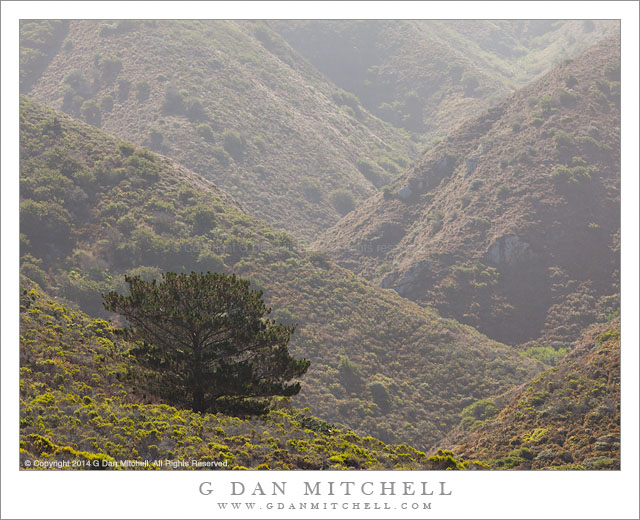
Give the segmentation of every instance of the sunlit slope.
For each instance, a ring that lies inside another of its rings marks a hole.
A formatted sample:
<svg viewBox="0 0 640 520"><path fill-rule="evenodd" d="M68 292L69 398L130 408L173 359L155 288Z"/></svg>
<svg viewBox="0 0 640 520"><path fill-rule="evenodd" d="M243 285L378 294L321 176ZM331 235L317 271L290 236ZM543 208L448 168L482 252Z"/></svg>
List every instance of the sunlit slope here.
<svg viewBox="0 0 640 520"><path fill-rule="evenodd" d="M537 469L620 469L620 320L615 320L586 331L581 337L575 349L554 368L541 374L513 395L484 403L477 410L469 411L460 427L452 433L444 444L455 447L457 454L481 458L498 468Z"/></svg>
<svg viewBox="0 0 640 520"><path fill-rule="evenodd" d="M370 115L353 95L347 95L318 72L263 23L244 21L197 20L181 21L122 21L72 20L63 43L28 92L35 99L87 121L119 137L155 148L227 190L251 211L301 238L311 239L399 173L415 155L413 143L402 132Z"/></svg>
<svg viewBox="0 0 640 520"><path fill-rule="evenodd" d="M470 324L493 338L510 343L520 343L541 337L544 343L566 348L590 322L605 321L618 309L620 202L620 41L611 38L567 62L482 115L466 123L417 161L394 186L368 200L319 238L314 247L328 252L338 263L413 300L437 307L441 313Z"/></svg>
<svg viewBox="0 0 640 520"><path fill-rule="evenodd" d="M135 273L147 278L158 277L161 271L230 271L251 279L256 287L262 288L274 309L273 318L286 324L299 323L290 345L293 354L313 361L296 404L310 407L312 414L388 441L410 442L417 447L427 447L457 421L457 412L474 400L504 391L538 373L542 366L475 331L373 285L328 261L323 254L300 252L292 238L247 213L229 197L200 176L167 159L108 136L101 131L23 98L21 113L21 193L22 273L38 282L49 293L75 303L93 316L105 316L99 294L111 289L125 291L124 273Z"/></svg>

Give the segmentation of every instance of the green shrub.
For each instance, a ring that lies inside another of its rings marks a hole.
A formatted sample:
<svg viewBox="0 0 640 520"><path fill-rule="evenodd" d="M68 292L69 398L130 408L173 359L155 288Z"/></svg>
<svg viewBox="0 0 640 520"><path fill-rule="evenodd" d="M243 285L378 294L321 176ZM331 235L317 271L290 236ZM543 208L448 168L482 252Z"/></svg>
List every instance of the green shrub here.
<svg viewBox="0 0 640 520"><path fill-rule="evenodd" d="M127 157L134 153L135 149L131 144L124 142L117 144L116 151L117 153L126 158Z"/></svg>
<svg viewBox="0 0 640 520"><path fill-rule="evenodd" d="M223 166L228 166L231 157L223 147L219 146L213 146L210 151L211 155Z"/></svg>
<svg viewBox="0 0 640 520"><path fill-rule="evenodd" d="M355 202L353 196L351 192L345 189L339 189L333 191L330 195L330 199L334 207L341 215L345 215L355 209Z"/></svg>
<svg viewBox="0 0 640 520"><path fill-rule="evenodd" d="M474 179L470 184L470 189L473 191L478 191L483 185L484 183L485 182L479 179Z"/></svg>
<svg viewBox="0 0 640 520"><path fill-rule="evenodd" d="M136 99L140 102L144 102L149 98L151 90L148 82L143 80L136 83L135 87L136 93Z"/></svg>
<svg viewBox="0 0 640 520"><path fill-rule="evenodd" d="M506 199L509 195L510 191L508 186L504 184L500 184L497 188L496 195L498 199L502 200Z"/></svg>
<svg viewBox="0 0 640 520"><path fill-rule="evenodd" d="M479 86L479 81L477 77L469 72L465 72L462 77L462 83L465 96L472 96L475 92L475 91Z"/></svg>
<svg viewBox="0 0 640 520"><path fill-rule="evenodd" d="M551 96L547 95L541 98L538 103L541 109L542 115L546 117L553 113L556 109L553 106L552 100Z"/></svg>
<svg viewBox="0 0 640 520"><path fill-rule="evenodd" d="M203 121L208 119L206 112L202 103L199 99L192 99L187 103L186 114L189 120L193 122Z"/></svg>
<svg viewBox="0 0 640 520"><path fill-rule="evenodd" d="M578 84L578 80L572 75L571 75L566 78L565 83L568 88L572 88L576 86Z"/></svg>
<svg viewBox="0 0 640 520"><path fill-rule="evenodd" d="M304 179L301 185L302 191L306 199L311 202L319 202L322 196L322 192L319 184L316 180L312 179Z"/></svg>
<svg viewBox="0 0 640 520"><path fill-rule="evenodd" d="M128 97L130 93L131 87L131 81L125 78L118 79L118 97L120 101L125 101Z"/></svg>
<svg viewBox="0 0 640 520"><path fill-rule="evenodd" d="M577 102L577 98L575 94L570 92L566 90L561 90L559 94L559 100L561 105L565 107L572 108L576 106Z"/></svg>
<svg viewBox="0 0 640 520"><path fill-rule="evenodd" d="M553 137L553 141L556 146L559 150L565 151L570 149L575 146L575 141L572 135L566 132L562 131L557 131Z"/></svg>
<svg viewBox="0 0 640 520"><path fill-rule="evenodd" d="M103 96L101 100L101 107L104 112L111 112L113 108L113 102L114 104L113 96L112 96L108 94L104 96Z"/></svg>
<svg viewBox="0 0 640 520"><path fill-rule="evenodd" d="M332 97L335 103L341 106L348 106L353 112L354 117L359 118L363 115L360 106L358 98L353 94L349 92L341 91L333 94Z"/></svg>
<svg viewBox="0 0 640 520"><path fill-rule="evenodd" d="M359 389L362 384L362 369L361 365L351 361L348 357L344 356L339 359L338 368L340 381L347 391L355 391Z"/></svg>
<svg viewBox="0 0 640 520"><path fill-rule="evenodd" d="M214 142L214 134L212 129L210 125L206 123L200 123L196 128L197 133L201 137L206 141L210 143Z"/></svg>
<svg viewBox="0 0 640 520"><path fill-rule="evenodd" d="M493 417L498 414L499 411L495 404L495 402L489 399L485 399L483 400L479 400L464 408L460 415L462 418L469 417L473 418L476 421L483 421Z"/></svg>
<svg viewBox="0 0 640 520"><path fill-rule="evenodd" d="M165 94L162 107L163 112L167 114L182 115L185 111L185 103L184 94L174 86L170 85L165 90Z"/></svg>
<svg viewBox="0 0 640 520"><path fill-rule="evenodd" d="M236 160L240 160L244 154L245 146L245 141L243 137L238 133L234 131L230 130L226 130L223 134L223 145L225 150Z"/></svg>
<svg viewBox="0 0 640 520"><path fill-rule="evenodd" d="M557 166L551 173L551 177L553 181L560 185L579 185L589 181L591 177L591 173L589 167L579 166L572 167L562 166Z"/></svg>
<svg viewBox="0 0 640 520"><path fill-rule="evenodd" d="M370 181L375 187L380 188L386 182L389 180L389 176L383 173L378 165L370 159L364 158L359 158L356 164L358 169L366 179Z"/></svg>
<svg viewBox="0 0 640 520"><path fill-rule="evenodd" d="M95 126L100 126L101 122L101 112L100 108L95 100L88 100L83 102L81 106L81 113L84 120L88 123Z"/></svg>
<svg viewBox="0 0 640 520"><path fill-rule="evenodd" d="M374 401L380 408L381 410L386 411L389 409L391 402L391 398L388 391L386 387L383 383L378 381L375 381L368 384L368 389L371 393Z"/></svg>
<svg viewBox="0 0 640 520"><path fill-rule="evenodd" d="M204 272L208 271L221 273L225 272L225 265L221 256L216 254L211 251L203 251L198 255L197 262L198 268Z"/></svg>
<svg viewBox="0 0 640 520"><path fill-rule="evenodd" d="M122 69L122 61L118 58L107 56L97 57L95 64L101 73L102 80L108 83L112 83L118 76Z"/></svg>
<svg viewBox="0 0 640 520"><path fill-rule="evenodd" d="M568 352L567 348L562 348L555 349L549 346L533 346L524 351L524 355L533 359L535 359L549 366L556 366L559 362Z"/></svg>
<svg viewBox="0 0 640 520"><path fill-rule="evenodd" d="M151 128L149 135L150 144L152 149L156 150L160 150L162 148L164 137L161 131L155 128Z"/></svg>

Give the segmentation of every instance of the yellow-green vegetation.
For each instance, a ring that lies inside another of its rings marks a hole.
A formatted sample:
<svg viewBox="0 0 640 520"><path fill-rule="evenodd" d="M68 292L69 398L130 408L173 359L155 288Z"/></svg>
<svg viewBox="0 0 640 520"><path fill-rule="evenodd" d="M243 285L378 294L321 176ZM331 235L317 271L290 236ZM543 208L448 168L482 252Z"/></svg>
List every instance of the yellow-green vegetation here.
<svg viewBox="0 0 640 520"><path fill-rule="evenodd" d="M607 321L619 308L620 152L620 42L616 36L599 42L575 58L565 62L474 119L468 121L428 151L389 188L365 201L317 240L313 247L326 251L333 261L414 301L437 308L441 314L477 328L491 338L510 344L524 344L521 351L548 364L556 363L585 328L594 323Z"/></svg>
<svg viewBox="0 0 640 520"><path fill-rule="evenodd" d="M377 287L332 264L322 253L301 253L290 235L273 230L263 221L247 214L230 198L201 177L149 151L112 138L97 129L25 99L21 99L21 207L22 273L40 284L50 294L78 305L92 316L108 318L99 295L112 289L125 292L124 274L139 275L146 280L158 278L161 272L217 271L237 274L252 281L252 288L265 290L265 301L275 309L271 317L283 325L299 324L289 346L292 355L312 361L294 405L310 408L312 414L388 442L407 442L421 449L433 446L458 420L459 412L474 401L495 395L524 382L541 370L542 365L468 328ZM345 370L342 359L347 358L353 368Z"/></svg>
<svg viewBox="0 0 640 520"><path fill-rule="evenodd" d="M94 20L70 20L66 40L73 50L55 52L28 94L38 100L102 128L111 133L169 156L228 191L251 211L300 238L311 239L339 219L346 208L328 195L342 189L356 203L375 193L376 186L400 172L416 154L416 146L404 133L375 117L332 84L262 22L211 20L104 21ZM374 175L360 173L359 159L377 157ZM306 185L316 182L321 188L315 197L306 197Z"/></svg>
<svg viewBox="0 0 640 520"><path fill-rule="evenodd" d="M466 417L470 415L465 408L461 426L447 444L458 454L480 458L496 469L620 469L620 323L617 319L606 324L598 325L585 332L573 350L555 367L539 375L514 396L480 402L483 409L492 408L491 416L472 429L464 428Z"/></svg>
<svg viewBox="0 0 640 520"><path fill-rule="evenodd" d="M34 283L24 277L21 291L21 310L20 457L23 468L28 459L31 468L90 469L196 469L192 461L206 464L221 463L220 469L481 469L486 467L476 462L456 460L451 452L441 452L431 457L407 445L389 445L371 437L362 437L347 429L337 427L311 416L308 410L293 409L285 398L268 415L246 419L211 413L200 414L154 402L136 388L138 371L129 354L130 345L121 339L108 323L62 305L51 299Z"/></svg>

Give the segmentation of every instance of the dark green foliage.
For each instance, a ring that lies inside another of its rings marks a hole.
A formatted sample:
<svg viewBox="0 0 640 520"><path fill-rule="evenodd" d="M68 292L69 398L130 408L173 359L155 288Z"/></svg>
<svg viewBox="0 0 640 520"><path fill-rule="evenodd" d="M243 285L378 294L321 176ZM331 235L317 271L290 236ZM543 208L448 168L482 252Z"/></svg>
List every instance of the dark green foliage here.
<svg viewBox="0 0 640 520"><path fill-rule="evenodd" d="M357 392L361 389L363 381L362 378L362 367L356 363L352 362L348 357L342 357L339 362L338 365L340 380L346 389L351 392Z"/></svg>
<svg viewBox="0 0 640 520"><path fill-rule="evenodd" d="M568 353L568 349L561 347L557 349L549 346L541 346L533 346L524 351L524 354L533 359L535 359L549 366L556 366L564 356Z"/></svg>
<svg viewBox="0 0 640 520"><path fill-rule="evenodd" d="M20 92L26 92L37 79L59 47L68 30L68 20L20 20Z"/></svg>
<svg viewBox="0 0 640 520"><path fill-rule="evenodd" d="M565 81L566 86L570 88L571 88L575 87L578 83L578 81L574 75L569 75Z"/></svg>
<svg viewBox="0 0 640 520"><path fill-rule="evenodd" d="M464 91L465 96L473 96L476 90L480 84L477 77L470 73L465 73L462 78L462 83Z"/></svg>
<svg viewBox="0 0 640 520"><path fill-rule="evenodd" d="M82 103L81 110L82 116L86 122L95 126L100 126L101 122L101 112L100 108L95 100L88 100Z"/></svg>
<svg viewBox="0 0 640 520"><path fill-rule="evenodd" d="M565 90L561 90L558 96L561 105L568 108L575 108L577 101L577 95L572 92Z"/></svg>
<svg viewBox="0 0 640 520"><path fill-rule="evenodd" d="M226 130L223 135L223 142L224 150L230 154L235 160L240 160L244 154L245 148L245 141L243 137L237 132L230 130Z"/></svg>
<svg viewBox="0 0 640 520"><path fill-rule="evenodd" d="M583 166L576 166L572 167L562 166L557 166L551 173L551 177L557 184L565 186L578 186L590 180L591 176L591 172L590 168Z"/></svg>
<svg viewBox="0 0 640 520"><path fill-rule="evenodd" d="M388 391L386 386L382 382L374 381L368 384L368 388L372 395L374 401L380 408L384 412L388 411L391 404L391 398Z"/></svg>
<svg viewBox="0 0 640 520"><path fill-rule="evenodd" d="M487 399L477 401L463 409L461 413L461 425L466 430L471 430L478 427L479 424L495 416L499 411L494 401Z"/></svg>
<svg viewBox="0 0 640 520"><path fill-rule="evenodd" d="M319 202L322 196L322 191L319 184L316 180L310 179L303 179L301 187L303 193L306 199L312 202Z"/></svg>
<svg viewBox="0 0 640 520"><path fill-rule="evenodd" d="M354 116L358 118L362 117L362 113L359 102L358 98L353 93L341 91L333 94L332 98L338 105L345 106L349 107L353 112Z"/></svg>
<svg viewBox="0 0 640 520"><path fill-rule="evenodd" d="M193 230L194 234L202 235L208 233L211 229L215 227L217 220L217 213L214 209L201 205L197 205L190 212L190 219L193 223Z"/></svg>
<svg viewBox="0 0 640 520"><path fill-rule="evenodd" d="M202 123L197 126L196 130L199 136L203 138L203 139L211 144L214 140L214 134L212 129L210 125L206 123Z"/></svg>
<svg viewBox="0 0 640 520"><path fill-rule="evenodd" d="M112 96L108 94L108 95L103 96L101 100L101 107L104 112L111 112L113 108L113 102L114 104L113 96Z"/></svg>
<svg viewBox="0 0 640 520"><path fill-rule="evenodd" d="M113 83L116 79L122 69L122 61L118 58L107 56L101 56L96 59L95 67L100 71L102 80L107 84Z"/></svg>
<svg viewBox="0 0 640 520"><path fill-rule="evenodd" d="M30 246L29 251L38 256L58 257L67 253L72 244L72 219L70 213L57 202L36 201L28 199L20 203L20 230L29 238Z"/></svg>
<svg viewBox="0 0 640 520"><path fill-rule="evenodd" d="M388 182L391 177L384 172L383 172L379 166L374 162L366 158L359 158L356 164L359 170L365 178L378 188L380 188Z"/></svg>
<svg viewBox="0 0 640 520"><path fill-rule="evenodd" d="M310 362L291 358L286 347L295 328L277 324L266 318L270 311L261 299L262 292L249 290L250 281L218 273L196 274L164 273L161 282L146 282L138 277L124 277L129 286L130 296L123 296L113 291L104 296L106 308L125 317L131 326L123 330L126 337L142 343L133 351L141 363L152 370L157 378L152 381L152 388L173 403L190 407L197 412L205 412L210 409L232 413L264 413L269 401L260 400L274 395L291 396L300 392L300 383L287 383L305 374Z"/></svg>
<svg viewBox="0 0 640 520"><path fill-rule="evenodd" d="M480 179L474 179L470 184L470 189L473 191L477 191L483 186L484 182Z"/></svg>
<svg viewBox="0 0 640 520"><path fill-rule="evenodd" d="M355 209L355 203L353 195L350 191L341 189L339 190L334 190L330 195L330 199L334 207L341 215L345 215Z"/></svg>
<svg viewBox="0 0 640 520"><path fill-rule="evenodd" d="M185 95L174 86L170 85L165 89L165 95L162 107L164 113L179 115L184 114L185 110Z"/></svg>
<svg viewBox="0 0 640 520"><path fill-rule="evenodd" d="M120 78L118 81L118 97L120 101L126 101L130 93L131 87L131 81L125 78Z"/></svg>
<svg viewBox="0 0 640 520"><path fill-rule="evenodd" d="M161 131L155 128L151 128L149 135L149 139L150 143L152 149L156 150L160 150L162 148L163 142L164 137Z"/></svg>
<svg viewBox="0 0 640 520"><path fill-rule="evenodd" d="M207 120L207 116L206 112L202 103L199 99L193 99L188 102L186 110L186 114L189 120L193 122L197 122Z"/></svg>
<svg viewBox="0 0 640 520"><path fill-rule="evenodd" d="M150 94L150 86L147 81L143 80L136 83L135 87L136 93L136 99L140 102L144 102L149 98Z"/></svg>

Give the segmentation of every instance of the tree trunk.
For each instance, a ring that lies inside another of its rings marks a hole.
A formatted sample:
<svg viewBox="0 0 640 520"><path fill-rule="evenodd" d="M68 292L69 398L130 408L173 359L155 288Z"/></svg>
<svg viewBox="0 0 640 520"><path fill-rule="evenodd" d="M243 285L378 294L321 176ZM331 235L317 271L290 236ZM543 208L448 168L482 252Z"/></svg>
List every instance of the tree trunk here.
<svg viewBox="0 0 640 520"><path fill-rule="evenodd" d="M194 412L205 413L206 409L205 410L204 393L201 389L197 389L193 391L193 405L192 407Z"/></svg>

